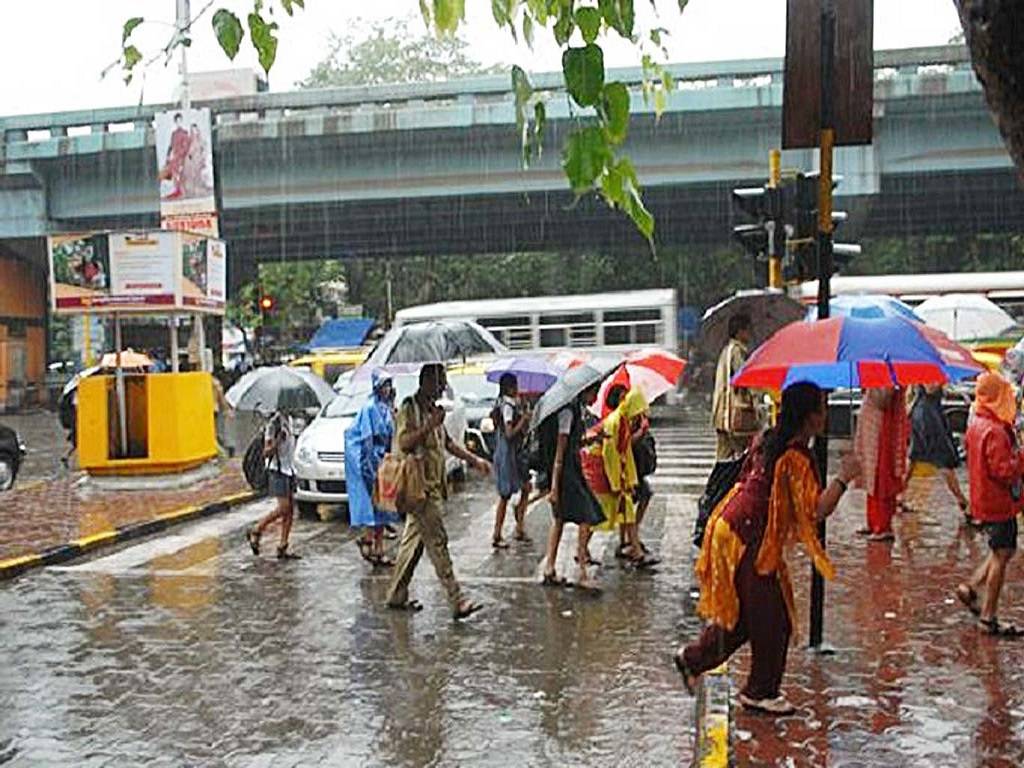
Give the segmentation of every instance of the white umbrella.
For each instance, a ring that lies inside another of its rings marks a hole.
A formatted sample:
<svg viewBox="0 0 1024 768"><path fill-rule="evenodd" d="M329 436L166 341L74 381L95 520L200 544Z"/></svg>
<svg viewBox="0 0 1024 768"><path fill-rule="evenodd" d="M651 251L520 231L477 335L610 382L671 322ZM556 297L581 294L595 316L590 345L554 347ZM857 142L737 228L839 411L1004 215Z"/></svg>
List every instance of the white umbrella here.
<svg viewBox="0 0 1024 768"><path fill-rule="evenodd" d="M1002 338L1020 333L1022 329L1012 316L986 297L978 294L947 294L930 298L917 307L915 311L927 324L941 331L958 343Z"/></svg>

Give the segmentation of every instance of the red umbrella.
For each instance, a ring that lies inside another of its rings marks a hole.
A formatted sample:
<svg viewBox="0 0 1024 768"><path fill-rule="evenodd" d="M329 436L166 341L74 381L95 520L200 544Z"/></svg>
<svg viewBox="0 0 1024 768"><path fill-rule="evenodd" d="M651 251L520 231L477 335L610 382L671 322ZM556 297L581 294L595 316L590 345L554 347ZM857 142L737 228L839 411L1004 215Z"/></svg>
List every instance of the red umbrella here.
<svg viewBox="0 0 1024 768"><path fill-rule="evenodd" d="M638 388L649 403L675 388L686 366L686 361L673 354L661 350L651 349L631 354L612 376L606 379L592 408L593 412L604 418L610 411L606 404L607 394L616 385L622 385L628 388Z"/></svg>

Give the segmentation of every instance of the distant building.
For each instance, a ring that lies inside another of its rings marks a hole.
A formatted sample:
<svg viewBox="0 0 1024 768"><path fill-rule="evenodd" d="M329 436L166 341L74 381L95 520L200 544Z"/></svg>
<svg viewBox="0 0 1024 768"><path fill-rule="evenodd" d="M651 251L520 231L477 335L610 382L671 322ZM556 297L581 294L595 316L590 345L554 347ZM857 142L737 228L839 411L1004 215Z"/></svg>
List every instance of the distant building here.
<svg viewBox="0 0 1024 768"><path fill-rule="evenodd" d="M250 96L269 90L267 81L254 70L246 68L190 73L188 78L191 100L197 102L226 98ZM180 100L180 85L175 95L175 100Z"/></svg>

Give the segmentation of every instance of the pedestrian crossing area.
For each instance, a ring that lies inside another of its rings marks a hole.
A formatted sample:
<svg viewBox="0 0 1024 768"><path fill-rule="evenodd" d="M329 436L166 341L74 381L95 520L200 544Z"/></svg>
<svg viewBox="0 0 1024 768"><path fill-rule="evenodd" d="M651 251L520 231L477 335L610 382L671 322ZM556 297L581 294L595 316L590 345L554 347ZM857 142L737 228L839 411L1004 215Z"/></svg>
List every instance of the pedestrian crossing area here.
<svg viewBox="0 0 1024 768"><path fill-rule="evenodd" d="M715 461L716 437L710 425L673 421L655 422L652 429L657 445L657 471L648 479L655 493L689 494L701 495Z"/></svg>

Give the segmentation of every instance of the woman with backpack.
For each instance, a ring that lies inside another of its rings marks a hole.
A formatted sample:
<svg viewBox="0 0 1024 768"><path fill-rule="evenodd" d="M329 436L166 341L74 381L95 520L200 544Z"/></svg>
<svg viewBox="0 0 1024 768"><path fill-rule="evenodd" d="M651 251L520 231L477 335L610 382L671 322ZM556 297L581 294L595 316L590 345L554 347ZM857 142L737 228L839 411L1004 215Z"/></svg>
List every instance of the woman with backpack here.
<svg viewBox="0 0 1024 768"><path fill-rule="evenodd" d="M494 469L498 498L492 544L496 550L503 550L509 547L502 534L508 503L514 493L520 493L515 509L515 541L529 542L524 529L525 515L530 493L530 484L528 468L524 466L524 440L530 424L531 412L519 402L517 380L513 373L504 373L499 380L499 398L492 414L496 435L494 458Z"/></svg>
<svg viewBox="0 0 1024 768"><path fill-rule="evenodd" d="M291 428L290 415L284 411L278 411L266 425L263 435L263 455L266 463L268 495L277 498L277 507L254 527L248 531L246 537L254 555L260 555L261 537L266 528L280 519L280 540L276 553L278 560L292 560L301 558L289 550L289 539L294 513L295 474L292 459L295 448L295 438Z"/></svg>

